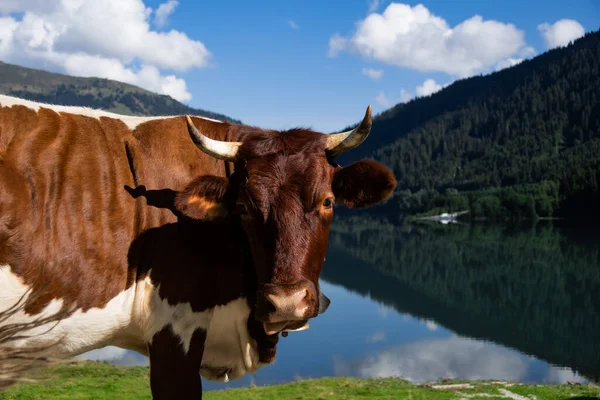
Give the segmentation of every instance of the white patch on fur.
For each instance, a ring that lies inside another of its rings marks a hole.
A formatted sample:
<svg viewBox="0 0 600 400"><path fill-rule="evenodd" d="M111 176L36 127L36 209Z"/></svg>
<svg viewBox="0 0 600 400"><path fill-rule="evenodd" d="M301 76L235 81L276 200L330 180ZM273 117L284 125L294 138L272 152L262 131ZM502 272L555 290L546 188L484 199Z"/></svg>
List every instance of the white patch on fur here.
<svg viewBox="0 0 600 400"><path fill-rule="evenodd" d="M159 286L154 286L148 276L144 281L140 281L137 285L143 285L145 293L144 298L144 302L141 306L141 316L144 321L144 339L150 344L153 338L156 333L162 330L165 326L170 325L174 334L180 338L185 354L189 351L192 337L195 331L200 328L207 330L210 324L213 311L209 310L201 312L194 312L189 303L180 303L173 305L169 304L168 300L160 298L159 293Z"/></svg>
<svg viewBox="0 0 600 400"><path fill-rule="evenodd" d="M129 129L133 130L142 123L154 120L164 119L177 117L179 116L154 116L150 117L128 116L117 114L105 111L83 107L65 106L47 104L39 103L14 97L4 95L0 95L0 107L11 107L15 105L21 105L38 112L40 108L50 109L58 113L67 113L85 116L97 119L104 117L121 120ZM222 121L220 121L204 117L197 117L205 120L222 123Z"/></svg>
<svg viewBox="0 0 600 400"><path fill-rule="evenodd" d="M256 342L249 334L247 326L250 309L244 297L202 312L193 312L189 303L170 304L159 296L159 288L152 283L149 272L147 277L109 301L104 308L94 308L84 312L78 310L49 330L52 324L33 329L28 333L35 336L13 343L19 348L54 345L44 355L59 357L69 357L110 345L133 350L148 356L147 343L151 343L153 336L165 327L170 326L174 334L180 338L184 352L188 352L194 332L200 328L207 331L207 335L200 374L207 379L227 382L232 379L240 379L247 373L254 373L266 363L260 363ZM9 266L0 266L0 312L16 304L28 289L19 277L13 274ZM21 312L4 323L26 322L40 317L52 315L61 309L64 300L52 300L41 313L31 316Z"/></svg>
<svg viewBox="0 0 600 400"><path fill-rule="evenodd" d="M234 379L240 379L247 373L255 373L258 369L266 364L259 362L259 358L256 341L249 335L247 324L250 313L250 309L245 298L241 297L222 306L218 306L213 309L213 317L207 335L202 363L201 374L204 378L224 382Z"/></svg>
<svg viewBox="0 0 600 400"><path fill-rule="evenodd" d="M226 382L232 379L240 379L247 373L254 373L263 365L259 360L256 341L250 337L247 326L250 309L244 296L224 305L215 307L201 312L193 312L189 303L170 304L167 300L159 297L159 287L152 283L149 272L147 277L142 281L138 282L142 301L134 308L140 311L140 319L144 321L143 326L145 340L150 343L155 334L167 326L171 327L173 333L179 337L184 351L188 353L193 333L198 329L204 329L207 333L200 374L207 379Z"/></svg>
<svg viewBox="0 0 600 400"><path fill-rule="evenodd" d="M136 286L134 285L113 298L102 308L93 308L86 311L78 310L57 323L52 323L32 329L26 333L29 337L13 343L16 347L24 347L51 346L45 354L57 357L69 357L111 344L130 349L144 352L145 345L142 341L142 334L139 328L133 323L132 310L136 293ZM0 266L0 311L6 310L18 302L23 295L28 290L19 277L13 274L9 266ZM60 311L63 305L63 299L53 300L38 314L32 316L21 311L4 323L21 323L52 315Z"/></svg>

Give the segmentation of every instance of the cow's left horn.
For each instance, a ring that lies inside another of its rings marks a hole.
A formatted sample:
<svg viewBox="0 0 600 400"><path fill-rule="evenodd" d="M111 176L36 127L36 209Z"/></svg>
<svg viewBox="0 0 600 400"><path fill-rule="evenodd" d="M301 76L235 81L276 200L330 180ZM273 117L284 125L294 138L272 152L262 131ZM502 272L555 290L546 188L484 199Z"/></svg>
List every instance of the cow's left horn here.
<svg viewBox="0 0 600 400"><path fill-rule="evenodd" d="M202 134L194 124L189 116L186 116L189 131L195 144L205 153L215 158L227 161L236 161L238 150L242 143L240 142L230 142L214 140Z"/></svg>
<svg viewBox="0 0 600 400"><path fill-rule="evenodd" d="M350 150L358 146L366 139L370 132L372 124L371 106L369 105L367 108L365 116L360 124L355 129L345 132L335 134L327 135L327 143L326 148L329 155L334 156Z"/></svg>

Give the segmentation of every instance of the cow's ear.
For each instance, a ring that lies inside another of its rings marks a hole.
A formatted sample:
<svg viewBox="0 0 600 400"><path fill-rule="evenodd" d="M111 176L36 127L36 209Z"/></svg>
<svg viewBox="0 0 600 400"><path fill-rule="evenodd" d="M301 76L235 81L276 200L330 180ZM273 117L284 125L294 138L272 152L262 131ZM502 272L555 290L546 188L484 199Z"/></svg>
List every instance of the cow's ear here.
<svg viewBox="0 0 600 400"><path fill-rule="evenodd" d="M383 165L375 161L364 159L342 168L338 168L334 176L332 188L336 201L350 208L364 208L378 203L386 199L391 195L397 184L396 180L392 171Z"/></svg>
<svg viewBox="0 0 600 400"><path fill-rule="evenodd" d="M228 214L230 202L230 186L229 182L226 178L209 175L205 175L195 179L182 191L178 193L175 199L175 208L184 215L192 219L208 221L224 217Z"/></svg>

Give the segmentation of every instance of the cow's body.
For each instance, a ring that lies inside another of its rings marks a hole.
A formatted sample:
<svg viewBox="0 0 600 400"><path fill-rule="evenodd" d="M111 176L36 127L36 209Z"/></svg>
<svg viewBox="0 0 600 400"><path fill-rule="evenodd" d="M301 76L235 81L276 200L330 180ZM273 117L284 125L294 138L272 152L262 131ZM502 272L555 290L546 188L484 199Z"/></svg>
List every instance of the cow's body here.
<svg viewBox="0 0 600 400"><path fill-rule="evenodd" d="M151 119L136 117L124 117L77 108L61 107L59 113L32 103L2 96L0 114L0 305L7 308L29 289L42 295L29 306L20 318L29 319L58 312L63 306L75 306L75 311L47 333L21 342L22 346L51 345L53 355L71 356L107 345L115 345L148 355L148 345L157 333L170 327L172 331L162 336L175 336L188 352L196 329L209 330L202 375L214 379L240 378L246 371L254 372L260 364L255 340L249 336L247 325L250 309L245 298L244 239L235 224L177 227L178 218L169 208L170 197L198 175L209 174L226 175L225 163L205 155L193 145L182 118ZM209 125L218 136L220 122L197 119ZM185 229L195 230L193 239L185 235ZM169 125L179 125L179 129L170 129ZM211 325L214 316L219 321Z"/></svg>
<svg viewBox="0 0 600 400"><path fill-rule="evenodd" d="M297 130L281 133L200 118L170 117L126 117L94 110L43 105L0 95L0 312L31 292L25 308L8 322L30 321L66 309L69 313L54 327L40 326L15 344L24 348L45 347L50 355L68 357L111 344L150 356L152 393L157 398L201 398L200 374L214 380L236 379L274 360L279 331L299 329L326 307L317 284L326 248L334 194L346 206L364 207L388 197L396 185L391 172L373 162L360 162L343 169L330 161L330 154L359 145L370 129L370 108L360 128L331 139L312 131ZM245 210L242 216L228 212L236 200Z"/></svg>

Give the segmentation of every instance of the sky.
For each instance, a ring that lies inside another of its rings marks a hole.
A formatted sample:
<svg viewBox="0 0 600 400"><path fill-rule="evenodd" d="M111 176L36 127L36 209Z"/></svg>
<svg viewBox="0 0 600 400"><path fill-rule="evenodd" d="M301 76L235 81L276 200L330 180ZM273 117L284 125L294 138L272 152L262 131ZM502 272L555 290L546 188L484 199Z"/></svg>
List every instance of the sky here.
<svg viewBox="0 0 600 400"><path fill-rule="evenodd" d="M563 46L588 32L600 29L600 1L474 0L406 2L375 0L269 0L259 1L235 0L216 2L187 0L0 0L0 61L79 76L95 76L127 82L159 93L168 94L190 106L222 113L263 128L284 129L300 126L327 132L337 131L361 120L367 105L372 104L375 114L414 97L429 95L458 79L504 69L555 47Z"/></svg>

